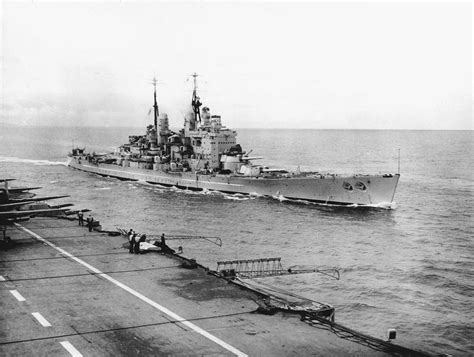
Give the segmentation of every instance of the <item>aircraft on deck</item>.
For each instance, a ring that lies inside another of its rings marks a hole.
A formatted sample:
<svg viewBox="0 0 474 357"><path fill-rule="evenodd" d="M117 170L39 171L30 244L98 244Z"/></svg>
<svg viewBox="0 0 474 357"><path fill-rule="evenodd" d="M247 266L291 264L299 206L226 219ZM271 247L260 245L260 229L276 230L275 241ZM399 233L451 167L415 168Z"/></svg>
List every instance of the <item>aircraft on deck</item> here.
<svg viewBox="0 0 474 357"><path fill-rule="evenodd" d="M9 188L8 190L10 194L15 193L24 193L31 190L34 190L42 188L43 187L17 187L13 188Z"/></svg>
<svg viewBox="0 0 474 357"><path fill-rule="evenodd" d="M60 213L68 210L66 207L72 206L72 204L65 204L36 209L28 206L36 202L68 197L68 195L53 196L16 199L11 197L10 193L23 193L33 189L37 189L41 187L8 188L8 182L15 179L0 179L0 183L2 182L5 184L5 188L0 188L0 228L3 233L3 242L6 243L10 240L6 235L7 226L12 225L16 220L23 219L27 219L38 214L53 213Z"/></svg>
<svg viewBox="0 0 474 357"><path fill-rule="evenodd" d="M42 187L17 187L13 188L8 188L9 199L10 198L11 199L30 198L35 196L35 193L31 192L33 190L39 189Z"/></svg>

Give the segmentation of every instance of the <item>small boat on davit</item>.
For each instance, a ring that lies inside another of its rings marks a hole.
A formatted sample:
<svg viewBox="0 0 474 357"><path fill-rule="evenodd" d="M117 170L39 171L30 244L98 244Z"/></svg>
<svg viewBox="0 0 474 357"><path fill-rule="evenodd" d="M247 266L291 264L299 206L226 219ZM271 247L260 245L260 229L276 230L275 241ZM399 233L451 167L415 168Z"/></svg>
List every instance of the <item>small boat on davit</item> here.
<svg viewBox="0 0 474 357"><path fill-rule="evenodd" d="M400 175L396 174L362 175L343 176L313 172L290 172L286 170L274 169L254 163L259 157L251 157L236 141L237 132L225 127L222 123L220 115L212 115L209 107L203 106L197 92L197 75L194 73L194 88L189 110L184 119L184 128L176 132L170 131L168 116L164 113L160 114L156 98L156 79L154 79L154 124L147 126L145 135L129 136L129 142L121 146L113 153L102 155L86 153L84 149L74 148L68 156L68 166L77 169L101 175L131 180L139 180L154 184L193 190L212 190L233 194L258 195L314 202L331 205L348 205L391 207Z"/></svg>

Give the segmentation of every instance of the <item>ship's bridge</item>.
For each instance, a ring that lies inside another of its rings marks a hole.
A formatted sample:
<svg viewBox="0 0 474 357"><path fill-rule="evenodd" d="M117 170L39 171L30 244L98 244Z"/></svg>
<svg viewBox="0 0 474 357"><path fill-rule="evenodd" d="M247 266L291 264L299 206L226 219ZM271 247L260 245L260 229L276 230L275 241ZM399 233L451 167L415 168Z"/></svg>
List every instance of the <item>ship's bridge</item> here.
<svg viewBox="0 0 474 357"><path fill-rule="evenodd" d="M219 168L219 154L230 149L230 148L236 144L236 132L228 129L221 130L216 132L204 130L201 128L197 131L190 133L190 143L196 156L207 162L209 168Z"/></svg>
<svg viewBox="0 0 474 357"><path fill-rule="evenodd" d="M198 122L198 114L194 113L189 113L185 116L184 141L187 145L192 145L194 155L191 159L191 167L199 170L202 166L211 169L220 168L219 158L220 154L227 151L236 144L236 132L223 126L220 115L212 115L208 106L201 109L200 122Z"/></svg>

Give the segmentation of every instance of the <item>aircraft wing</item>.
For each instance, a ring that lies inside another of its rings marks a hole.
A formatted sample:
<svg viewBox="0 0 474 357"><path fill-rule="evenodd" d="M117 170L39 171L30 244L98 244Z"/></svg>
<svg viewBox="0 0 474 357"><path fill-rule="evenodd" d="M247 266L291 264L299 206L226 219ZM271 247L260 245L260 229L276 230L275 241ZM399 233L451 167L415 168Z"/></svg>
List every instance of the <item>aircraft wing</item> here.
<svg viewBox="0 0 474 357"><path fill-rule="evenodd" d="M74 204L70 203L66 204L64 204L52 206L49 207L53 209L58 209L68 207L74 206Z"/></svg>
<svg viewBox="0 0 474 357"><path fill-rule="evenodd" d="M21 193L27 191L34 190L42 188L43 187L16 187L14 188L10 188L8 189L9 193Z"/></svg>
<svg viewBox="0 0 474 357"><path fill-rule="evenodd" d="M58 208L60 209L40 209L36 210L20 211L12 211L0 212L0 220L6 219L10 219L26 217L30 217L30 216L42 213L55 213L62 212L66 209L62 209Z"/></svg>
<svg viewBox="0 0 474 357"><path fill-rule="evenodd" d="M8 208L13 208L28 204L34 203L34 201L30 200L25 200L21 202L19 202L0 204L0 210L4 208L10 209Z"/></svg>
<svg viewBox="0 0 474 357"><path fill-rule="evenodd" d="M55 199L69 197L68 195L62 195L60 196L53 196L43 197L24 199L11 199L10 202L13 203L21 203L26 201L30 202L31 201L42 201ZM25 204L24 202L23 204Z"/></svg>

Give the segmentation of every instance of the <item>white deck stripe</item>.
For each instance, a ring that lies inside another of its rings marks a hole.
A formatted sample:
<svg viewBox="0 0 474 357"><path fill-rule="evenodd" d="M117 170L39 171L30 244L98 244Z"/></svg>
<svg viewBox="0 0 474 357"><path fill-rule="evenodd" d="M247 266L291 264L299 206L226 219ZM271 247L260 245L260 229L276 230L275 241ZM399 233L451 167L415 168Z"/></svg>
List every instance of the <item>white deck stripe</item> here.
<svg viewBox="0 0 474 357"><path fill-rule="evenodd" d="M16 290L10 290L10 292L18 301L23 302L21 301L26 301L26 299Z"/></svg>
<svg viewBox="0 0 474 357"><path fill-rule="evenodd" d="M6 279L2 276L0 274L0 281L6 281Z"/></svg>
<svg viewBox="0 0 474 357"><path fill-rule="evenodd" d="M51 327L52 325L38 312L33 312L32 314L38 321L43 327Z"/></svg>
<svg viewBox="0 0 474 357"><path fill-rule="evenodd" d="M39 240L55 249L61 253L85 267L103 278L108 280L112 283L133 295L164 313L198 333L238 356L244 357L248 356L239 350L199 327L181 317L167 308L157 303L129 287L106 274L89 264L76 257L59 247L50 242L42 237L17 223L14 223L15 225Z"/></svg>
<svg viewBox="0 0 474 357"><path fill-rule="evenodd" d="M59 343L74 357L83 357L83 355L68 341L63 341Z"/></svg>

